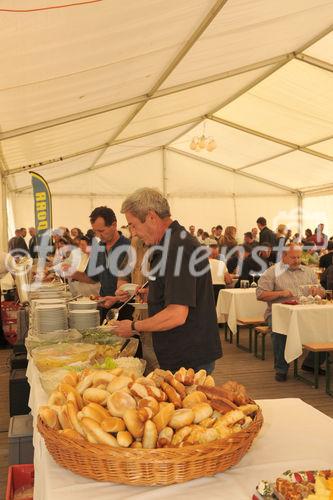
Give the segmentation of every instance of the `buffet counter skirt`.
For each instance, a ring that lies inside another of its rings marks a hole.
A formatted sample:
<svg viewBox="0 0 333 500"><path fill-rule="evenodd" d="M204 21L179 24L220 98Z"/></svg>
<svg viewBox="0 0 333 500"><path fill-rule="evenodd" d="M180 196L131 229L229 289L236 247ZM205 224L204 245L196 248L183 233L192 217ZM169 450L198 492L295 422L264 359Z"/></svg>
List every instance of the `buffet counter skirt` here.
<svg viewBox="0 0 333 500"><path fill-rule="evenodd" d="M78 476L56 464L48 452L36 427L36 418L39 406L46 404L48 398L40 384L38 371L30 359L27 374L31 389L29 405L34 418L34 433L33 440L35 451L34 459L35 471L35 483L34 500L110 500L126 500L130 499L145 500L180 500L209 498L219 500L250 500L256 486L261 479L274 479L288 469L296 471L333 468L332 444L333 440L333 420L300 399L257 400L263 411L264 424L251 449L237 466L214 477L207 477L185 483L168 486L147 487L120 485L112 483L104 483Z"/></svg>

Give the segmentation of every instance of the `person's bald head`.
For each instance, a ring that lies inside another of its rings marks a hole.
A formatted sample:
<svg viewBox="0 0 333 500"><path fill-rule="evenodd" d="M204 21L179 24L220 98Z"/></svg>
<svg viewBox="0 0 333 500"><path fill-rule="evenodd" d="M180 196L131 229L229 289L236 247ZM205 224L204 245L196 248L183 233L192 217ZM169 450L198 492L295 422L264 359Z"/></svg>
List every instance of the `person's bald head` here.
<svg viewBox="0 0 333 500"><path fill-rule="evenodd" d="M300 245L292 243L284 249L283 253L282 258L283 263L287 265L291 268L296 268L300 266L301 262L302 252L302 248Z"/></svg>

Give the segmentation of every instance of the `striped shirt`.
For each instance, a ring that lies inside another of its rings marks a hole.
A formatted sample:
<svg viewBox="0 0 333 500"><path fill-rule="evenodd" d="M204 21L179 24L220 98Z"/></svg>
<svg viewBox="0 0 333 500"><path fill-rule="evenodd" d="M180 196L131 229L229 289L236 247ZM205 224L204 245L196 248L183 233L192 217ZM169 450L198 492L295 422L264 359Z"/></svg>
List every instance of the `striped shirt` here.
<svg viewBox="0 0 333 500"><path fill-rule="evenodd" d="M258 286L256 290L257 299L260 299L263 291L270 291L291 290L294 296L303 295L301 287L303 285L319 285L318 279L316 274L312 268L301 265L294 269L280 261L280 262L267 269L260 278L258 282ZM280 297L268 302L267 303L267 308L265 312L265 320L271 315L272 303L280 303L289 300L285 297Z"/></svg>

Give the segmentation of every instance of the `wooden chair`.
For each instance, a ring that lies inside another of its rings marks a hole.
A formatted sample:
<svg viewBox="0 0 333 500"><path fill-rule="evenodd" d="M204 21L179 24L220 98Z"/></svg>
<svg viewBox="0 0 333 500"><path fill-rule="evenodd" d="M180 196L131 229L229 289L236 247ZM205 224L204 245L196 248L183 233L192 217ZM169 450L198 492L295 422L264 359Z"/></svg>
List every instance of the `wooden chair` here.
<svg viewBox="0 0 333 500"><path fill-rule="evenodd" d="M256 326L254 330L254 356L258 358L258 359L265 360L265 345L266 335L271 333L271 327L267 326ZM258 339L261 338L261 355L258 355Z"/></svg>
<svg viewBox="0 0 333 500"><path fill-rule="evenodd" d="M252 345L253 329L257 326L261 325L264 323L264 319L259 317L252 317L250 318L245 318L237 319L236 344L238 348L243 350L247 352L252 352ZM248 342L249 347L243 346L245 345L240 344L240 328L242 327L247 327L249 330L249 344Z"/></svg>
<svg viewBox="0 0 333 500"><path fill-rule="evenodd" d="M333 397L333 392L330 386L331 382L330 371L330 366L333 362L330 358L330 355L333 351L333 342L328 343L311 343L303 344L303 349L314 353L314 378L315 379L311 380L302 376L298 372L298 361L296 358L294 361L294 377L312 385L317 389L319 384L319 353L326 352L326 393Z"/></svg>

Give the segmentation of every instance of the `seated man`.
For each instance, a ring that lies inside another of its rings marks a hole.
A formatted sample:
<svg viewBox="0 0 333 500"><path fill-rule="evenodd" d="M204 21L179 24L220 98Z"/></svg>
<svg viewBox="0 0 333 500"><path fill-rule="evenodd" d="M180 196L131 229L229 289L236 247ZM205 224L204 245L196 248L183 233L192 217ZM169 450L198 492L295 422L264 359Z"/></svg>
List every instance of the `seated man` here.
<svg viewBox="0 0 333 500"><path fill-rule="evenodd" d="M302 248L299 245L292 243L283 252L281 261L266 270L259 280L258 287L256 291L258 300L267 302L267 308L265 314L266 321L271 325L272 304L283 302L291 298L297 297L300 285L313 285L315 294L323 295L324 291L320 286L315 272L312 268L301 265ZM289 366L285 359L284 353L287 336L278 333L272 332L271 336L272 340L274 356L274 367L276 372L275 379L280 382L286 381ZM313 356L310 352L303 363L302 368L308 371L313 371ZM326 354L322 353L324 355L320 359L321 363Z"/></svg>

